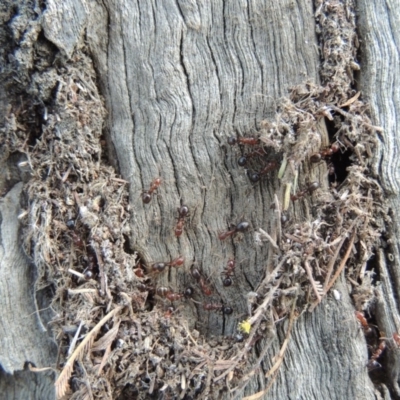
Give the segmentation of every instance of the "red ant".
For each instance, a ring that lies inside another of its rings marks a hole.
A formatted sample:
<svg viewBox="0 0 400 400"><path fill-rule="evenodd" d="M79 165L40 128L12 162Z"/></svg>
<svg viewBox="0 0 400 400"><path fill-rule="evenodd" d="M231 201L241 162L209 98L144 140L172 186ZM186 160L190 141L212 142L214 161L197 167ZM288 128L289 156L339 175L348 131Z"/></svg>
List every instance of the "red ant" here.
<svg viewBox="0 0 400 400"><path fill-rule="evenodd" d="M163 262L159 262L157 263L153 263L151 269L152 267L153 272L157 272L158 273L164 271L167 265L167 264Z"/></svg>
<svg viewBox="0 0 400 400"><path fill-rule="evenodd" d="M330 148L323 150L322 150L318 153L311 155L310 160L311 163L317 163L326 158L331 156L338 151L339 151L340 147L338 143L336 142L337 143L333 143Z"/></svg>
<svg viewBox="0 0 400 400"><path fill-rule="evenodd" d="M294 201L295 201L303 197L308 193L310 194L320 187L319 183L317 182L312 182L307 188L303 190L298 192L294 195L291 195L291 200Z"/></svg>
<svg viewBox="0 0 400 400"><path fill-rule="evenodd" d="M228 315L232 314L233 310L231 307L223 305L223 304L204 303L203 305L203 309L207 311L220 311L220 310L224 313L222 314Z"/></svg>
<svg viewBox="0 0 400 400"><path fill-rule="evenodd" d="M363 313L358 311L355 311L355 313L356 317L362 326L364 330L365 333L367 334L371 332L371 328L370 328L368 323Z"/></svg>
<svg viewBox="0 0 400 400"><path fill-rule="evenodd" d="M158 287L156 290L156 294L160 296L161 297L166 297L166 294L170 292L170 289L166 287Z"/></svg>
<svg viewBox="0 0 400 400"><path fill-rule="evenodd" d="M278 162L272 161L268 163L267 164L261 171L257 172L248 172L247 174L251 182L255 183L259 181L262 175L264 175L273 170L277 168L278 164L276 163Z"/></svg>
<svg viewBox="0 0 400 400"><path fill-rule="evenodd" d="M181 299L186 296L182 293L176 293L170 290L169 288L165 287L158 287L156 290L156 294L160 296L161 297L167 298L170 302L176 301Z"/></svg>
<svg viewBox="0 0 400 400"><path fill-rule="evenodd" d="M213 293L212 292L210 288L206 283L204 279L204 278L201 277L199 281L199 284L204 295L209 296Z"/></svg>
<svg viewBox="0 0 400 400"><path fill-rule="evenodd" d="M260 147L260 148L257 149L242 156L238 159L238 165L242 167L246 165L248 161L248 159L254 157L261 156L265 155L264 149Z"/></svg>
<svg viewBox="0 0 400 400"><path fill-rule="evenodd" d="M260 143L259 138L251 137L241 138L237 138L233 136L230 136L228 139L228 144L231 145L235 145L238 143L244 145L257 145Z"/></svg>
<svg viewBox="0 0 400 400"><path fill-rule="evenodd" d="M172 292L168 292L165 297L172 302L175 301L180 300L186 296L182 293L175 293L171 291Z"/></svg>
<svg viewBox="0 0 400 400"><path fill-rule="evenodd" d="M245 232L249 227L249 223L245 221L242 221L232 228L232 229L225 232L220 233L218 236L218 237L220 240L224 240L229 237L234 235L239 232Z"/></svg>
<svg viewBox="0 0 400 400"><path fill-rule="evenodd" d="M225 276L225 278L223 280L223 286L228 287L232 285L232 281L231 276L233 276L234 272L235 265L235 261L232 259L228 260L228 261L223 273Z"/></svg>
<svg viewBox="0 0 400 400"><path fill-rule="evenodd" d="M178 217L178 221L175 228L175 236L178 237L182 235L185 221L185 217L187 217L189 213L189 210L187 206L185 205L181 205L181 207L177 209L178 211L179 216Z"/></svg>
<svg viewBox="0 0 400 400"><path fill-rule="evenodd" d="M155 288L153 286L144 284L145 283L139 283L137 287L140 292L149 292L153 293Z"/></svg>
<svg viewBox="0 0 400 400"><path fill-rule="evenodd" d="M382 354L386 347L386 343L385 340L382 340L378 347L375 351L371 356L370 361L369 359L367 366L369 370L377 368L381 366L377 361L377 360Z"/></svg>
<svg viewBox="0 0 400 400"><path fill-rule="evenodd" d="M183 265L185 260L184 257L180 256L179 257L173 260L166 264L167 266L172 267L178 267Z"/></svg>
<svg viewBox="0 0 400 400"><path fill-rule="evenodd" d="M160 262L152 264L152 268L153 272L160 272L164 271L166 267L178 267L182 265L183 265L185 259L181 256L179 256L179 257L169 262Z"/></svg>
<svg viewBox="0 0 400 400"><path fill-rule="evenodd" d="M194 278L199 284L201 288L204 295L209 296L213 293L212 292L205 280L201 275L198 269L196 268L195 268L191 270L191 273Z"/></svg>
<svg viewBox="0 0 400 400"><path fill-rule="evenodd" d="M154 191L158 189L162 182L161 178L155 178L152 182L150 187L149 190L143 192L141 198L142 196L142 199L143 203L147 204L150 203Z"/></svg>

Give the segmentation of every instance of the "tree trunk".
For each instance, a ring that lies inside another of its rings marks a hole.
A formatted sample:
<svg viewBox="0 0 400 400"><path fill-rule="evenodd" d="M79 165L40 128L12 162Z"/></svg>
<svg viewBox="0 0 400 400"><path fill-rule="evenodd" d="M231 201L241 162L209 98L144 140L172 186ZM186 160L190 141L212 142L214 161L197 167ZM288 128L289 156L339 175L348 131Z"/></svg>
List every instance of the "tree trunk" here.
<svg viewBox="0 0 400 400"><path fill-rule="evenodd" d="M396 301L398 297L397 188L395 115L397 94L396 10L389 11L391 3L358 1L358 24L356 28L354 2L315 0L314 8L307 1L207 2L184 1L159 3L70 0L60 3L48 0L44 8L20 0L17 8L3 6L3 95L0 109L4 110L1 189L1 320L0 387L6 398L55 398L53 374L40 368L52 367L61 373L56 383L57 397L78 398L241 398L258 393L255 398L400 398L398 352L395 333L400 331ZM227 144L229 137L256 138L256 146ZM184 266L164 266L180 256L184 257ZM334 163L336 178L328 177L328 163ZM237 160L247 154L246 168L239 167ZM234 260L234 273L230 275L228 260ZM364 104L369 100L371 123ZM239 222L250 224L242 233ZM393 34L385 42L384 31Z"/></svg>
<svg viewBox="0 0 400 400"><path fill-rule="evenodd" d="M363 67L360 76L360 89L370 105L373 122L383 128L384 135L380 136L379 145L375 156L374 169L379 176L389 204L390 216L388 230L384 236L384 247L377 251L377 273L382 284L377 287L377 300L375 316L380 331L385 332L389 337L393 333L400 331L399 309L398 300L400 291L399 256L399 234L400 222L398 209L399 205L399 175L397 151L399 144L399 137L396 127L398 119L399 101L399 92L397 83L400 64L398 53L399 34L393 27L400 22L400 14L395 1L386 1L370 2L362 0L358 2L359 12L359 27L362 40L361 52L363 61ZM392 342L386 354L385 362L386 372L384 382L391 390L392 397L398 399L400 395L399 379L400 369L399 350L396 345Z"/></svg>

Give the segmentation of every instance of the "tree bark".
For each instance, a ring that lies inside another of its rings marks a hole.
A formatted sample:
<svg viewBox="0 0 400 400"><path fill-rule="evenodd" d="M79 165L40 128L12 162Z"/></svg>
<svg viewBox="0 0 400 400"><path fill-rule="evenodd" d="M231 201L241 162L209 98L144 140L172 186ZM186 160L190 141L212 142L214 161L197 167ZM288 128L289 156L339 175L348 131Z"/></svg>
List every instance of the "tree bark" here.
<svg viewBox="0 0 400 400"><path fill-rule="evenodd" d="M398 31L393 29L400 20L400 13L397 7L397 3L392 1L379 1L371 3L362 0L358 2L359 12L359 21L363 67L360 76L360 87L365 97L369 102L374 123L383 127L384 134L379 137L379 144L375 158L374 170L379 174L389 204L391 222L388 228L386 248L379 251L377 255L378 272L381 279L381 285L377 287L378 295L378 300L375 314L380 331L386 333L389 337L392 333L400 331L399 308L398 302L400 286L399 263L399 243L398 238L400 224L399 213L399 177L398 160L399 136L396 128L399 120L399 90L397 86L399 66L398 45L400 38ZM384 382L391 389L393 398L400 398L399 377L400 371L399 350L396 345L392 342L386 355L385 364L387 371Z"/></svg>
<svg viewBox="0 0 400 400"><path fill-rule="evenodd" d="M244 219L255 227L266 226L274 193L269 187L251 187L246 176L236 167L236 157L227 146L227 137L233 134L248 132L273 110L276 99L284 95L288 87L300 82L306 77L317 81L317 52L314 46L296 47L296 43L316 42L311 7L303 5L289 12L291 2L274 5L267 3L204 6L185 2L172 3L160 9L147 4L144 9L134 3L124 6L111 2L105 7L98 5L88 28L92 52L97 66L109 115L108 126L122 176L130 182L130 202L134 211L132 223L132 246L148 264L182 255L201 269L204 275L217 279L216 266L231 258L243 261L235 276L238 292L245 293L254 290L264 273L264 265L267 254L265 247L250 251L254 247L252 235L245 236L240 244L219 240L217 234ZM181 201L188 206L191 214L183 235L178 240L174 235L178 207ZM247 311L246 298L222 289L219 293L225 304L236 303L238 315ZM140 195L160 175L163 183L150 207L142 202ZM176 270L158 279L158 285L178 287L185 278ZM224 334L220 317L211 317L211 321L202 321L207 327L206 334ZM236 328L235 318L229 318L224 325L227 334ZM126 21L136 21L132 27L125 29ZM295 29L281 29L284 22ZM308 21L302 29L302 21Z"/></svg>
<svg viewBox="0 0 400 400"><path fill-rule="evenodd" d="M104 98L106 113L104 133L110 161L129 184L129 202L131 213L129 247L138 254L153 285L171 288L181 294L188 285L196 290L195 302L186 301L179 311L180 324L195 332L209 344L236 334L238 323L248 315L249 297L270 274L277 256L271 245L257 246L254 234L260 228L269 232L273 225L275 197L284 198L284 188L275 171L255 186L237 165L238 151L227 144L227 137L256 135L263 127L263 120L273 121L285 112L280 100L293 86L328 84L319 56L325 49L317 33L315 17L326 2L316 1L314 9L307 1L206 2L182 1L162 3L70 0L60 3L48 0L44 11L21 1L18 11L8 13L4 20L14 36L6 50L18 61L18 72L23 79L14 92L8 76L3 86L15 97L27 85L29 95L47 103L53 96L54 80L45 87L46 71L42 70L34 80L44 86L33 92L31 81L35 43L44 42L56 55L53 63L68 63L83 49L90 51L97 76L98 89ZM248 379L234 395L238 398L259 392L262 398L291 398L370 399L378 397L367 370L368 354L365 337L354 315L354 307L347 281L342 277L335 286L337 299L328 294L312 313L306 312L297 317L284 354L284 361L273 380L266 378L288 336L290 320L267 327L246 355L249 366L259 363L260 369L250 370ZM397 304L399 281L397 263L399 251L396 239L399 225L396 144L397 75L398 67L395 24L398 13L393 4L377 1L373 3L358 0L361 47L359 80L362 93L370 101L373 124L383 126L385 133L375 159L375 174L380 176L391 206L393 223L381 248L375 248L380 284L376 286L376 300L371 311L380 331L388 337L386 353L381 363L384 374L377 385L383 398L400 398L398 350L390 335L400 331ZM18 174L4 173L0 181L3 200L0 211L2 244L0 300L2 306L0 363L4 371L0 377L0 387L9 399L54 397L52 377L42 372L22 371L26 362L38 367L56 366L54 346L41 325L56 316L36 316L38 295L33 292L35 278L28 260L23 254L18 236L21 184L30 179L20 171L21 158L1 156ZM201 372L207 385L197 398L230 398L230 393L210 390L210 383L215 377L209 360ZM175 259L179 254L185 258L185 266L156 276L150 272L152 263ZM317 178L327 188L325 165L318 168L301 167L300 186ZM250 222L250 231L232 240L219 241L218 234L241 221ZM300 221L318 215L311 202L292 207L292 218ZM228 259L236 260L233 288L224 288L220 275ZM190 210L182 236L176 238L177 210L184 203ZM209 301L234 308L232 315L205 312L201 304ZM197 268L213 291L210 301L190 273ZM158 176L163 181L148 205L143 203L142 194ZM330 1L332 13L341 7L349 13L343 17L351 20L353 3ZM110 396L127 394L114 381ZM326 126L321 124L322 142L329 143ZM185 395L182 383L173 396ZM382 32L390 32L393 36L382 40ZM111 270L106 266L106 274L112 282ZM3 110L9 101L3 96ZM157 396L164 396L159 386ZM264 320L271 321L272 312ZM388 98L393 93L393 104Z"/></svg>

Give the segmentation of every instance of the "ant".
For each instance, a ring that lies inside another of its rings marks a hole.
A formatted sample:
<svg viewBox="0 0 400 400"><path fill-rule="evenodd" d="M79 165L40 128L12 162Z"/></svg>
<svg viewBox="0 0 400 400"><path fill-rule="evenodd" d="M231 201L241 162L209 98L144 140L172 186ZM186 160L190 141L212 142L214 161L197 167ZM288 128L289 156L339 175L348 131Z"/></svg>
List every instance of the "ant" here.
<svg viewBox="0 0 400 400"><path fill-rule="evenodd" d="M164 271L167 265L167 264L163 262L159 262L157 263L153 263L151 269L152 267L153 272L157 272L158 273Z"/></svg>
<svg viewBox="0 0 400 400"><path fill-rule="evenodd" d="M386 343L385 340L382 340L379 345L378 347L371 356L370 360L368 362L367 366L369 370L377 368L381 366L377 361L377 360L382 354L386 347Z"/></svg>
<svg viewBox="0 0 400 400"><path fill-rule="evenodd" d="M205 281L204 278L201 277L199 281L199 284L204 295L209 296L213 293L212 292L210 288Z"/></svg>
<svg viewBox="0 0 400 400"><path fill-rule="evenodd" d="M153 272L160 272L164 271L166 267L178 267L182 265L183 265L185 259L181 256L179 256L179 257L169 262L159 262L152 264L152 268Z"/></svg>
<svg viewBox="0 0 400 400"><path fill-rule="evenodd" d="M153 293L155 289L154 286L148 285L143 283L139 283L137 286L137 289L141 292L148 292Z"/></svg>
<svg viewBox="0 0 400 400"><path fill-rule="evenodd" d="M172 291L169 288L165 287L158 287L156 290L156 294L167 299L172 302L175 301L182 299L182 298L186 296L182 293L176 293Z"/></svg>
<svg viewBox="0 0 400 400"><path fill-rule="evenodd" d="M175 236L178 237L182 235L185 221L185 217L187 217L189 213L189 208L185 205L180 205L182 206L177 209L178 211L179 216L178 217L178 221L175 228Z"/></svg>
<svg viewBox="0 0 400 400"><path fill-rule="evenodd" d="M265 154L264 149L260 147L260 148L257 149L242 156L238 159L238 165L242 167L246 165L249 160L249 158L266 155Z"/></svg>
<svg viewBox="0 0 400 400"><path fill-rule="evenodd" d="M160 296L161 297L166 297L166 294L170 292L171 292L169 288L165 287L158 287L156 290L156 294Z"/></svg>
<svg viewBox="0 0 400 400"><path fill-rule="evenodd" d="M162 182L161 178L154 178L150 186L149 190L143 192L141 196L142 198L143 203L148 204L152 199L153 192L158 189Z"/></svg>
<svg viewBox="0 0 400 400"><path fill-rule="evenodd" d="M218 236L218 237L220 240L224 240L229 237L234 235L239 232L245 232L249 227L249 223L245 221L243 221L232 227L232 229L225 232L220 233Z"/></svg>
<svg viewBox="0 0 400 400"><path fill-rule="evenodd" d="M186 296L182 293L175 293L171 291L167 293L165 297L172 302L175 301L180 300Z"/></svg>
<svg viewBox="0 0 400 400"><path fill-rule="evenodd" d="M317 182L312 182L307 188L303 190L298 192L294 195L291 195L291 200L294 201L295 201L303 197L308 193L310 194L320 187L319 183Z"/></svg>
<svg viewBox="0 0 400 400"><path fill-rule="evenodd" d="M339 151L340 147L338 143L336 142L337 143L333 143L330 148L323 150L322 150L318 153L311 155L310 160L311 163L317 163L324 159L331 156L338 151Z"/></svg>
<svg viewBox="0 0 400 400"><path fill-rule="evenodd" d="M278 165L276 161L272 161L268 163L267 164L261 171L257 172L248 172L247 174L251 182L255 183L259 181L262 175L264 175L273 170L277 168Z"/></svg>
<svg viewBox="0 0 400 400"><path fill-rule="evenodd" d="M197 268L193 268L191 271L191 273L193 277L199 284L201 288L204 295L209 296L213 293L212 292L205 280L201 275L198 269Z"/></svg>
<svg viewBox="0 0 400 400"><path fill-rule="evenodd" d="M235 145L238 143L244 145L250 145L254 146L259 144L260 143L259 138L251 137L241 138L237 138L233 136L230 136L228 139L228 144L231 145Z"/></svg>
<svg viewBox="0 0 400 400"><path fill-rule="evenodd" d="M369 334L371 331L371 329L363 313L358 311L355 311L355 313L356 317L362 326L365 333L365 334Z"/></svg>
<svg viewBox="0 0 400 400"><path fill-rule="evenodd" d="M185 260L184 257L180 256L179 257L173 260L166 264L167 266L172 267L178 267L183 265Z"/></svg>
<svg viewBox="0 0 400 400"><path fill-rule="evenodd" d="M234 273L235 264L235 260L232 259L228 260L228 261L223 273L225 276L223 280L223 286L228 287L232 285L232 281L231 277Z"/></svg>
<svg viewBox="0 0 400 400"><path fill-rule="evenodd" d="M220 310L224 313L222 314L228 315L232 314L233 310L231 307L223 305L224 304L205 303L203 305L203 309L207 311L215 311L213 310L220 311Z"/></svg>

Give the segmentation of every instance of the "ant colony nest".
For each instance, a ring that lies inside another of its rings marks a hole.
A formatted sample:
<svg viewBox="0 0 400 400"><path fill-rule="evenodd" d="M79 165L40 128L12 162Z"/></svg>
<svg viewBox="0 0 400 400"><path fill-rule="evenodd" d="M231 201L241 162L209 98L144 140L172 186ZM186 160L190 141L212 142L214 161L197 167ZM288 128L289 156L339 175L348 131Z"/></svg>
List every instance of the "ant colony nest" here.
<svg viewBox="0 0 400 400"><path fill-rule="evenodd" d="M237 164L246 168L250 182L262 181L264 175L276 173L280 181L273 206L274 214L270 226L262 226L255 234L256 243L270 247L265 277L254 293L248 294L249 316L241 322L235 337L207 340L176 317L175 311L154 307L150 312L146 307L147 298L155 289L150 285L136 256L129 248L129 204L127 182L117 176L102 157L103 139L101 135L105 110L96 87L94 70L89 59L78 51L71 63L59 70L48 66L46 80L56 84L52 109L42 113L41 132L34 140L27 140L25 132L33 130L26 115L36 110L37 104L27 101L21 110L11 109L7 117L5 146L7 154L23 153L32 175L26 186L27 198L24 245L39 271L37 290L47 287L53 288L52 308L55 314L51 325L60 349L57 367L61 372L56 383L58 398L68 393L68 398L145 398L158 392L167 396L219 397L229 383L232 393L239 396L260 364L248 365L248 352L257 341L268 336L276 321L287 318L289 333L297 316L304 310L312 310L327 294L344 270L350 282L361 283L353 293L357 309L366 309L372 300L371 277L367 264L379 242L384 226L385 211L382 190L370 171L378 130L369 120L366 106L351 87L347 66L355 65L355 48L336 49L337 43L354 43L355 21L344 17L343 4L333 1L328 4L317 1L317 20L325 50L321 76L322 86L307 83L293 88L288 98L282 100L274 120L262 121L256 137L229 138L230 145L240 145L244 152ZM155 294L172 301L191 296L190 292L174 293L158 288ZM224 272L223 285L230 286L235 260L229 260ZM188 212L182 204L175 233L181 235ZM182 265L180 257L168 263L157 263L151 267L156 271ZM161 181L156 179L142 196L143 203L148 203ZM229 314L231 307L209 304L207 309ZM206 292L207 285L199 271L193 269L192 274ZM219 237L247 230L243 222ZM269 375L271 384L282 359L281 353ZM326 18L329 13L331 21L336 18L340 31L335 30ZM326 125L329 129L330 143L324 143ZM317 170L322 178L310 180L302 177L315 176ZM259 360L263 359L269 348L266 344ZM334 40L339 35L347 35L346 40ZM50 92L37 94L48 100Z"/></svg>

